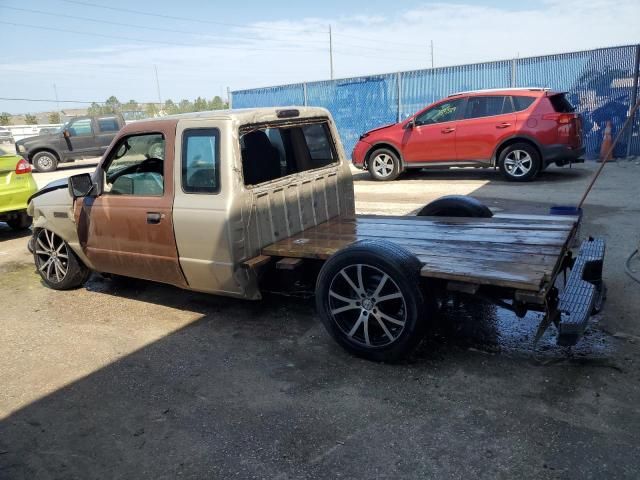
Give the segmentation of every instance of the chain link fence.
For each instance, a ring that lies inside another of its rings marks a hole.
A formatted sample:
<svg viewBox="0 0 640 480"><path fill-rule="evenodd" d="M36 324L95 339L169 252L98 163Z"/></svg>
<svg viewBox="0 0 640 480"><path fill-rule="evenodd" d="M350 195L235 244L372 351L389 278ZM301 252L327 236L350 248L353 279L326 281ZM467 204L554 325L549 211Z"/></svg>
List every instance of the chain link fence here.
<svg viewBox="0 0 640 480"><path fill-rule="evenodd" d="M455 92L480 89L514 87L544 87L568 92L568 98L582 116L584 140L588 158L598 157L606 121L612 121L614 137L626 119L631 105L638 94L638 59L640 55L640 45L625 46L526 58L429 69L335 80L303 83L237 91L232 92L232 107L237 108L302 105L325 107L332 113L347 153L351 151L361 134L370 129L404 119L429 104ZM615 156L640 155L640 139L638 115L629 132L623 136L614 153Z"/></svg>

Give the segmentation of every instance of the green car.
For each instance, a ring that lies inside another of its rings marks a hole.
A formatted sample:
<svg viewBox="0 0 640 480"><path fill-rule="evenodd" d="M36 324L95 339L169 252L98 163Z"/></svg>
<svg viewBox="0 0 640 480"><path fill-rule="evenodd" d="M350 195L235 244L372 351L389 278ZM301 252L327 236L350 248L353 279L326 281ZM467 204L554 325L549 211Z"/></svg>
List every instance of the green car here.
<svg viewBox="0 0 640 480"><path fill-rule="evenodd" d="M38 190L36 183L31 173L31 166L25 159L18 155L8 147L0 145L0 222L6 222L13 230L19 230L28 228L31 224L32 219L26 212L28 198Z"/></svg>

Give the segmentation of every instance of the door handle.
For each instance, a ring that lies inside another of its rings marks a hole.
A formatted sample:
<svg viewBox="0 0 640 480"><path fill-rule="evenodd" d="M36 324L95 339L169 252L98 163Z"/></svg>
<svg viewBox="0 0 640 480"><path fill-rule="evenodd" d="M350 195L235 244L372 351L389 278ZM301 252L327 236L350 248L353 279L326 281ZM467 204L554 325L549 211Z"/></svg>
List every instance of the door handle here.
<svg viewBox="0 0 640 480"><path fill-rule="evenodd" d="M449 128L442 129L441 132L442 133L451 133L455 131L455 128L451 127L447 127Z"/></svg>
<svg viewBox="0 0 640 480"><path fill-rule="evenodd" d="M510 124L512 123L504 122L500 124L498 124L497 123L496 128L506 128L512 125Z"/></svg>
<svg viewBox="0 0 640 480"><path fill-rule="evenodd" d="M147 212L147 224L159 224L163 216L161 213L153 212Z"/></svg>

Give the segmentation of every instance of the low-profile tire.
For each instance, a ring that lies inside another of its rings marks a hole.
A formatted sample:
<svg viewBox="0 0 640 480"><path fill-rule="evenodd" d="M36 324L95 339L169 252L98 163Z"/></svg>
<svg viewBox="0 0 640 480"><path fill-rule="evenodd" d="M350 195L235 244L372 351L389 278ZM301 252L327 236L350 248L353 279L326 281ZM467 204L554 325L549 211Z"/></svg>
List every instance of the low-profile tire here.
<svg viewBox="0 0 640 480"><path fill-rule="evenodd" d="M58 165L58 159L56 155L51 152L47 151L42 151L35 154L32 158L32 163L34 168L39 172L50 172L56 170Z"/></svg>
<svg viewBox="0 0 640 480"><path fill-rule="evenodd" d="M353 354L373 361L396 362L408 355L422 339L433 312L421 289L420 274L421 264L416 257L397 245L383 240L364 240L355 243L336 253L325 262L318 276L316 287L316 306L326 330L344 349Z"/></svg>
<svg viewBox="0 0 640 480"><path fill-rule="evenodd" d="M429 203L418 212L417 216L461 217L484 218L490 218L494 215L489 208L481 202L473 197L460 195L451 195L441 197Z"/></svg>
<svg viewBox="0 0 640 480"><path fill-rule="evenodd" d="M18 216L7 220L7 225L14 230L19 231L28 229L32 223L32 219L26 212L22 212L18 214Z"/></svg>
<svg viewBox="0 0 640 480"><path fill-rule="evenodd" d="M392 150L384 148L381 148L376 150L370 155L368 163L368 168L372 177L376 180L381 181L388 181L395 180L401 172L400 160L397 154Z"/></svg>
<svg viewBox="0 0 640 480"><path fill-rule="evenodd" d="M506 147L500 154L498 161L500 171L505 178L510 181L523 182L533 180L541 170L541 160L538 151L531 145L527 143L516 143Z"/></svg>
<svg viewBox="0 0 640 480"><path fill-rule="evenodd" d="M57 290L67 290L77 288L83 285L89 278L91 274L91 270L86 267L76 255L66 242L56 234L46 229L39 229L34 234L35 239L34 246L34 259L36 267L44 283L51 288Z"/></svg>

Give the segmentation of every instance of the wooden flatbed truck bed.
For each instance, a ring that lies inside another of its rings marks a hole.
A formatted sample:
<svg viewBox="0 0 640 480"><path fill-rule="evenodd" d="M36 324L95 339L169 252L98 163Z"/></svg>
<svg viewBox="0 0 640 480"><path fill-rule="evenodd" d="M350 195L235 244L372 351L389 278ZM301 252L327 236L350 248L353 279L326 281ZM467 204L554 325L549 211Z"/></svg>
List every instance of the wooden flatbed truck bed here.
<svg viewBox="0 0 640 480"><path fill-rule="evenodd" d="M295 259L326 260L350 247L363 242L380 241L403 250L418 260L420 277L426 282L426 288L438 296L446 292L457 291L482 297L512 311L521 318L530 310L544 312L534 343L538 340L552 323L558 328L558 344L566 346L575 345L583 333L590 316L600 309L605 293L602 277L604 242L590 238L583 243L578 256L574 258L571 248L577 239L580 218L576 216L498 214L491 218L408 216L404 217L367 215L340 216L264 247L260 259L276 259L281 263ZM562 272L564 282L557 281Z"/></svg>
<svg viewBox="0 0 640 480"><path fill-rule="evenodd" d="M560 267L565 253L576 232L578 217L519 215L504 215L491 218L479 218L358 215L354 218L338 217L270 245L262 249L262 255L302 258L326 259L349 245L361 240L382 238L404 247L418 258L422 265L420 273L423 277L442 279L480 285L490 285L534 292L546 289Z"/></svg>

